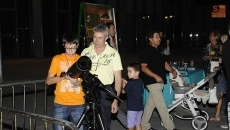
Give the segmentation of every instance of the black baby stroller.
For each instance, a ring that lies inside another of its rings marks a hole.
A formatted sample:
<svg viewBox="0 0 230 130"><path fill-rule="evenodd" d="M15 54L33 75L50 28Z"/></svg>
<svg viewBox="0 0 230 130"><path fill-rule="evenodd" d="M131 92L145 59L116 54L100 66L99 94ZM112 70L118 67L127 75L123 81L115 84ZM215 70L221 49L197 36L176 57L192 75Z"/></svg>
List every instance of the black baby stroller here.
<svg viewBox="0 0 230 130"><path fill-rule="evenodd" d="M175 90L175 100L169 105L168 110L170 112L176 108L176 112L173 115L181 119L192 119L192 127L197 130L204 130L207 128L208 124L209 116L207 112L203 110L199 109L194 99L197 99L197 101L202 100L202 101L204 104L208 101L209 97L209 95L208 91L204 92L197 91L198 89L199 88L207 82L215 75L216 75L216 72L212 72L206 77L197 83L193 88L185 87L180 87ZM173 120L173 118L171 115L171 119ZM162 123L161 123L162 125L164 124Z"/></svg>

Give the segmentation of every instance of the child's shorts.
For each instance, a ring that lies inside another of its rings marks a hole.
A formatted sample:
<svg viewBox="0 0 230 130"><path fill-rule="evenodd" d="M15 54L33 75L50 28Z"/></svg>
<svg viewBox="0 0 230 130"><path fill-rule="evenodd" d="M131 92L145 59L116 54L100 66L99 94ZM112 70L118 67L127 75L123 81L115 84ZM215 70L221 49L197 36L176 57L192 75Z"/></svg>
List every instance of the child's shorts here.
<svg viewBox="0 0 230 130"><path fill-rule="evenodd" d="M141 124L141 119L143 112L144 111L129 111L128 109L127 114L127 127L130 128L134 128L135 125Z"/></svg>

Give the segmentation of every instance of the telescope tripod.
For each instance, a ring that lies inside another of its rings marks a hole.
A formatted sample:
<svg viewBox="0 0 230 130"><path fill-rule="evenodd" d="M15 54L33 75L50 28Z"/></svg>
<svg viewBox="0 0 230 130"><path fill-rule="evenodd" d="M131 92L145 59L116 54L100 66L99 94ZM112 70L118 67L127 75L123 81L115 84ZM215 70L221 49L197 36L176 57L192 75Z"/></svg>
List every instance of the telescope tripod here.
<svg viewBox="0 0 230 130"><path fill-rule="evenodd" d="M88 130L107 130L107 127L106 129L104 118L102 114L101 115L101 111L100 104L101 106L100 100L100 96L98 97L97 95L99 94L96 94L96 97L98 100L97 102L94 96L95 96L95 93L93 96L92 93L87 91L86 100L90 100L86 102L88 103L87 104L83 113L77 124L77 128L80 128L81 124L82 124L86 123L87 129Z"/></svg>

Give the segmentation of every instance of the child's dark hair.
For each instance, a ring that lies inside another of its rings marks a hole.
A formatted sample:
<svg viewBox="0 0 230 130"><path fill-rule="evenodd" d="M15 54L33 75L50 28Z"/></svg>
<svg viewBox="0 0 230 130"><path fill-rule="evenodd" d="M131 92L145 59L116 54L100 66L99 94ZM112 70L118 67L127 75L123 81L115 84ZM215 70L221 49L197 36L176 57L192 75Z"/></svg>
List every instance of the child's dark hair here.
<svg viewBox="0 0 230 130"><path fill-rule="evenodd" d="M73 32L67 32L69 33L65 33L63 36L62 40L62 44L70 43L78 45L79 43L79 41L77 37L77 34Z"/></svg>
<svg viewBox="0 0 230 130"><path fill-rule="evenodd" d="M131 63L127 66L130 67L134 68L135 71L141 72L141 67L140 63L134 62L132 63Z"/></svg>

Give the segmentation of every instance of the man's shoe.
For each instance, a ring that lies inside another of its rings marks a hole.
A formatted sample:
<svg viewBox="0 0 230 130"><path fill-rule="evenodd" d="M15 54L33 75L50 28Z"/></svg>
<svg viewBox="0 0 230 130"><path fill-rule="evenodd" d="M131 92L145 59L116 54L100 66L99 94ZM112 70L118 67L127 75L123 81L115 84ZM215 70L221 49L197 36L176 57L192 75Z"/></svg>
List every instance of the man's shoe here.
<svg viewBox="0 0 230 130"><path fill-rule="evenodd" d="M226 129L228 129L228 125L221 125L221 128Z"/></svg>

